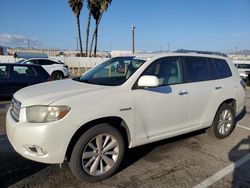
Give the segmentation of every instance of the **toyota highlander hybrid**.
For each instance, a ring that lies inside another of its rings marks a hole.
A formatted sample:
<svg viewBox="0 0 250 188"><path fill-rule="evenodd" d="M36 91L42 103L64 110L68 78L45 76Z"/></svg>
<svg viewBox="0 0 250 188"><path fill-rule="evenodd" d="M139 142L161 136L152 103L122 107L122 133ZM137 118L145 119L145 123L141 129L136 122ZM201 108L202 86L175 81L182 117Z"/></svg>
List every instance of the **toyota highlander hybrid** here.
<svg viewBox="0 0 250 188"><path fill-rule="evenodd" d="M125 56L112 58L92 69L78 78L57 81L48 83L44 83L24 88L15 93L6 117L7 135L9 140L17 152L26 158L47 164L63 163L66 159L73 174L80 179L92 182L100 181L113 175L121 163L126 149L206 128L209 134L219 139L229 136L235 127L235 117L243 110L245 94L244 85L234 65L228 58L217 55L210 55L191 53L168 53L164 54L141 54L133 56Z"/></svg>

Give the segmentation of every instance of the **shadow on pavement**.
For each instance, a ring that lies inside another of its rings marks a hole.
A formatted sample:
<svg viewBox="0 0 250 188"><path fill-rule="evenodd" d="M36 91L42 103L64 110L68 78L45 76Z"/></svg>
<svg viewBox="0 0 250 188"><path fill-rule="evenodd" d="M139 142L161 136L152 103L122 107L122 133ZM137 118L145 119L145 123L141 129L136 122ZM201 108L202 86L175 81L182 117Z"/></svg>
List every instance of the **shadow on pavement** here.
<svg viewBox="0 0 250 188"><path fill-rule="evenodd" d="M167 139L144 145L136 147L131 149L127 149L127 150L125 153L125 155L123 161L119 170L119 172L125 169L139 160L156 148L161 146L166 145L173 143L189 138L205 133L205 129L201 130L200 130L182 135ZM153 161L158 161L160 157L155 154L156 155L152 155L150 160ZM169 149L171 149L170 147L169 145Z"/></svg>
<svg viewBox="0 0 250 188"><path fill-rule="evenodd" d="M235 168L233 173L232 188L245 187L250 187L250 143L250 136L247 137L249 138L245 138L240 141L237 145L233 147L229 153L229 156L228 156L230 160L231 161L235 163Z"/></svg>
<svg viewBox="0 0 250 188"><path fill-rule="evenodd" d="M236 123L243 119L245 116L247 112L246 110L246 106L245 106L241 113L235 118Z"/></svg>
<svg viewBox="0 0 250 188"><path fill-rule="evenodd" d="M0 187L7 187L39 171L47 166L47 165L40 163L35 162L28 160L27 160L15 152L8 140L6 136L7 135L0 135Z"/></svg>

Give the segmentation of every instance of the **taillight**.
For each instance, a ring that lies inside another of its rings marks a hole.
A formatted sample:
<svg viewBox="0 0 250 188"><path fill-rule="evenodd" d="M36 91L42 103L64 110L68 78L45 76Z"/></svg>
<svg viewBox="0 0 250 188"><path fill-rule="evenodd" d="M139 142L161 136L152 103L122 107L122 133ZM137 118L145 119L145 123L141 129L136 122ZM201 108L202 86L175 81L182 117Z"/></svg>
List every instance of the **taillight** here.
<svg viewBox="0 0 250 188"><path fill-rule="evenodd" d="M246 83L242 80L241 79L240 83L242 87L246 90Z"/></svg>
<svg viewBox="0 0 250 188"><path fill-rule="evenodd" d="M50 75L47 80L48 81L52 81L52 79Z"/></svg>

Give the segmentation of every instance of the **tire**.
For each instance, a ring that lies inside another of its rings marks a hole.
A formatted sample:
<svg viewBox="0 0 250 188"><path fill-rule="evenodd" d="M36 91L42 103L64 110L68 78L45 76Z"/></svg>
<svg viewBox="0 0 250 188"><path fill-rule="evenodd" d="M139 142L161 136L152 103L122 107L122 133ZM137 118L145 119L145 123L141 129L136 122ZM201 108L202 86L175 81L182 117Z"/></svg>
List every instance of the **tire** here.
<svg viewBox="0 0 250 188"><path fill-rule="evenodd" d="M91 128L84 133L79 139L75 145L73 149L69 163L69 167L72 172L78 179L83 180L90 182L96 182L101 181L113 175L119 167L122 161L124 154L125 147L123 138L120 132L116 129L108 124L100 124ZM98 148L97 142L100 141L100 143ZM107 148L106 153L103 149Z"/></svg>
<svg viewBox="0 0 250 188"><path fill-rule="evenodd" d="M206 131L209 135L218 139L222 139L227 137L231 134L235 127L235 115L233 107L230 105L225 103L221 105L216 114L211 127L206 130Z"/></svg>
<svg viewBox="0 0 250 188"><path fill-rule="evenodd" d="M250 86L250 75L248 75L247 79L246 83L247 81L247 86Z"/></svg>
<svg viewBox="0 0 250 188"><path fill-rule="evenodd" d="M64 77L62 73L58 71L54 72L53 72L51 76L52 80L60 80L64 78L62 77Z"/></svg>

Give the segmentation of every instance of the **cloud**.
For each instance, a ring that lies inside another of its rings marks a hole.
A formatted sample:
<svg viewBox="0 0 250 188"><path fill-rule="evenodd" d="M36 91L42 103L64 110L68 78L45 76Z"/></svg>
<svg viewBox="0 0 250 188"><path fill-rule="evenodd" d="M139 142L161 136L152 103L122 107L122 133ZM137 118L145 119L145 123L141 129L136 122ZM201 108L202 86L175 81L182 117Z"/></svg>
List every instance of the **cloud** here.
<svg viewBox="0 0 250 188"><path fill-rule="evenodd" d="M244 33L235 33L231 36L235 38L238 37L242 37L240 36L244 35Z"/></svg>
<svg viewBox="0 0 250 188"><path fill-rule="evenodd" d="M21 35L2 34L0 34L0 45L4 46L15 47L28 47L28 43L29 45L29 47L35 47L33 48L41 47L42 45L40 41L38 39Z"/></svg>

